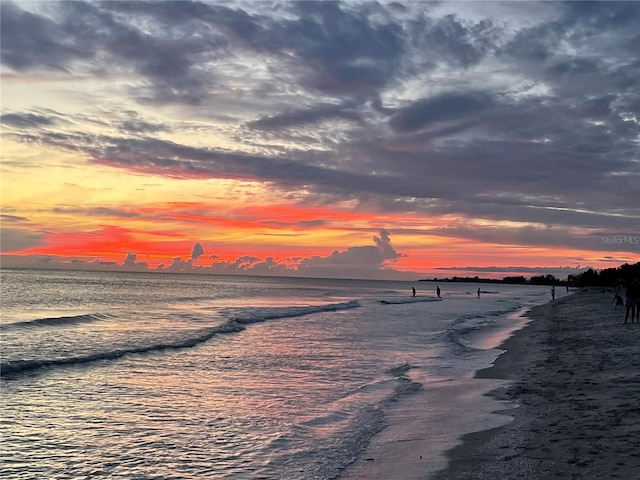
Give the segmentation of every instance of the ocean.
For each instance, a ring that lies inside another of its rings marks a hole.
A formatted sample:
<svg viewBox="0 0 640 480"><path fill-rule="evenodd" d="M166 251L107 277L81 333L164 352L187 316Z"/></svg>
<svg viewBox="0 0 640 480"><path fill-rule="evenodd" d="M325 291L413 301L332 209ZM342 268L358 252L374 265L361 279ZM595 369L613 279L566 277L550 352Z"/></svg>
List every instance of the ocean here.
<svg viewBox="0 0 640 480"><path fill-rule="evenodd" d="M362 280L140 273L20 270L1 270L1 471L3 479L339 479L346 468L385 425L385 412L394 401L410 402L413 393L473 375L477 369L488 367L501 351L496 348L513 330L523 327L527 308L550 301L549 288L525 285L439 283L443 298L436 298L436 283Z"/></svg>

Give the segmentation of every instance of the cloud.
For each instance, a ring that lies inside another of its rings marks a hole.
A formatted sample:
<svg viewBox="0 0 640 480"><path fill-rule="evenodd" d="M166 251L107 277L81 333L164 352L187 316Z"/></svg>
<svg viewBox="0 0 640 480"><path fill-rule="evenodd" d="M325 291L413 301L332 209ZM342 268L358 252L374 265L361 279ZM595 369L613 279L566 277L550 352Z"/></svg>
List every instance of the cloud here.
<svg viewBox="0 0 640 480"><path fill-rule="evenodd" d="M149 122L135 118L130 119L122 120L121 127L122 131L131 134L145 134L161 132L167 130L167 126L165 125Z"/></svg>
<svg viewBox="0 0 640 480"><path fill-rule="evenodd" d="M63 257L51 255L16 255L2 254L2 262L3 268L23 268L46 269L77 270L96 271L94 270L116 271L122 268L118 263L113 261L91 260L72 256L68 257Z"/></svg>
<svg viewBox="0 0 640 480"><path fill-rule="evenodd" d="M251 274L254 267L260 263L260 258L253 256L248 255L239 257L232 261L228 261L222 260L216 261L211 264L211 269L213 273L228 274Z"/></svg>
<svg viewBox="0 0 640 480"><path fill-rule="evenodd" d="M199 242L193 246L191 257L187 260L175 256L169 266L161 264L154 270L187 273L207 273L220 274L305 276L339 278L351 278L408 279L415 278L416 274L394 270L391 265L399 258L405 255L396 251L392 245L389 232L383 229L372 238L374 245L349 247L342 251L336 250L324 257L320 256L289 258L277 260L270 256L264 259L251 255L243 255L231 260L222 260L219 255L208 256L209 264L193 265L206 252ZM53 256L33 255L21 256L3 255L3 264L7 266L17 265L23 268L38 268L46 264L48 268L70 268L72 264L81 269L91 269L95 267L101 269L129 271L152 271L147 262L138 262L138 253L128 252L122 263L98 261L94 262L72 257L66 258Z"/></svg>
<svg viewBox="0 0 640 480"><path fill-rule="evenodd" d="M40 246L45 235L43 233L39 233L27 228L19 228L3 225L0 230L0 248L2 252L15 252ZM3 224L5 223L3 218Z"/></svg>
<svg viewBox="0 0 640 480"><path fill-rule="evenodd" d="M201 256L205 254L205 252L203 248L200 244L201 243L196 243L193 247L191 255L191 262L194 262L198 260Z"/></svg>
<svg viewBox="0 0 640 480"><path fill-rule="evenodd" d="M403 49L404 33L400 26L391 21L378 20L386 14L374 4L365 4L361 7L335 2L297 2L292 4L299 18L284 25L282 38L286 39L287 46L295 51L297 55L313 73L305 77L302 84L327 93L340 94L368 91L374 91L386 85L400 66L399 59ZM372 21L377 16L378 22ZM353 7L358 11L350 11Z"/></svg>
<svg viewBox="0 0 640 480"><path fill-rule="evenodd" d="M212 264L211 268L215 271L221 271L221 273L241 273L253 275L286 275L296 274L284 264L277 262L270 256L262 261L255 257L243 257L238 259L232 263ZM221 266L223 270L219 270Z"/></svg>
<svg viewBox="0 0 640 480"><path fill-rule="evenodd" d="M31 70L44 68L69 70L78 59L94 61L94 69L104 68L131 69L149 80L151 88L148 97L139 100L163 103L175 101L198 105L206 95L209 78L198 65L206 59L211 51L223 45L222 36L210 35L194 41L195 33L207 24L196 15L210 9L203 4L194 3L192 9L184 2L168 2L164 5L142 5L138 8L114 2L98 4L79 2L62 2L50 8L48 17L23 10L11 2L2 2L2 61L16 70ZM131 21L134 15L147 16L164 23L172 19L171 37L151 35ZM176 13L181 9L189 10L191 16L180 15L183 21L176 24Z"/></svg>
<svg viewBox="0 0 640 480"><path fill-rule="evenodd" d="M297 273L309 276L340 278L381 278L393 276L393 270L387 266L401 256L392 246L388 232L383 229L378 236L373 236L374 246L358 246L350 247L343 251L334 251L327 257L316 256L302 259L297 266ZM400 276L399 272L394 272Z"/></svg>
<svg viewBox="0 0 640 480"><path fill-rule="evenodd" d="M435 97L420 100L402 109L390 119L390 126L397 132L414 132L434 123L457 119L462 117L467 118L490 107L492 102L488 95L481 92L473 92L468 94L445 94Z"/></svg>
<svg viewBox="0 0 640 480"><path fill-rule="evenodd" d="M638 173L629 162L636 128L621 137L595 126L593 132L580 136L581 120L561 120L575 114L573 109L550 110L535 103L525 103L522 108L530 110L524 114L502 108L483 118L482 129L499 129L499 122L507 123L512 138L523 137L520 141L476 138L473 142L453 143L432 152L425 158L423 150L393 151L394 163L388 163L386 148L362 147L369 152L370 167L381 172L371 176L368 171L351 171L348 162L332 165L330 153L324 156L324 166L311 163L318 156L313 152L298 152L288 157L197 148L150 137L126 138L56 133L34 130L30 133L14 133L19 138L85 153L94 162L137 172L162 175L178 178L223 178L270 182L287 191L303 183L310 191L342 198L356 198L364 202L373 195L380 197L377 205L394 204L394 199L413 198L412 208L424 208L433 213L455 213L475 216L483 212L492 218L524 222L541 221L551 224L588 225L617 226L625 216L634 217ZM563 135L565 145L538 143L533 140L547 135L553 139ZM600 155L618 150L618 154L602 161ZM542 131L531 125L550 125ZM517 160L509 152L518 151Z"/></svg>
<svg viewBox="0 0 640 480"><path fill-rule="evenodd" d="M61 26L51 19L26 11L22 9L12 2L1 2L0 7L0 44L2 63L18 71L41 67L65 71L72 61L76 59L89 59L92 55L81 42L66 32Z"/></svg>
<svg viewBox="0 0 640 480"><path fill-rule="evenodd" d="M326 121L336 121L343 120L357 123L362 122L361 113L342 104L340 105L316 105L306 109L302 109L283 112L273 116L263 117L249 123L246 125L250 128L262 130L278 130L283 128L296 127L307 124L315 124Z"/></svg>
<svg viewBox="0 0 640 480"><path fill-rule="evenodd" d="M0 222L5 223L5 225L8 223L15 224L19 224L23 223L28 222L28 218L24 216L15 215L3 213L0 213Z"/></svg>
<svg viewBox="0 0 640 480"><path fill-rule="evenodd" d="M140 217L139 213L133 211L110 207L56 207L52 209L54 213L61 213L92 217L94 216L99 217L132 218Z"/></svg>
<svg viewBox="0 0 640 480"><path fill-rule="evenodd" d="M468 67L479 62L488 53L496 49L496 42L500 33L492 21L488 19L475 23L461 20L454 15L450 14L429 25L423 39L425 48L438 52L446 61L458 63L464 67Z"/></svg>
<svg viewBox="0 0 640 480"><path fill-rule="evenodd" d="M15 215L8 213L1 213L0 218L0 250L2 252L17 252L23 250L40 246L43 242L45 237L45 233L33 228L28 217L20 215Z"/></svg>
<svg viewBox="0 0 640 480"><path fill-rule="evenodd" d="M129 252L126 256L124 260L120 269L127 271L133 271L144 272L149 270L148 262L137 262L137 253Z"/></svg>
<svg viewBox="0 0 640 480"><path fill-rule="evenodd" d="M137 255L136 254L131 252L132 253L128 253L123 263L123 265L127 266L135 264L136 262Z"/></svg>
<svg viewBox="0 0 640 480"><path fill-rule="evenodd" d="M379 236L374 236L373 240L380 254L382 261L394 261L402 255L396 252L392 246L389 234L387 230L383 229L380 232Z"/></svg>
<svg viewBox="0 0 640 480"><path fill-rule="evenodd" d="M18 128L45 127L54 125L57 122L51 117L49 117L32 113L11 113L7 114L0 115L0 123L13 127Z"/></svg>
<svg viewBox="0 0 640 480"><path fill-rule="evenodd" d="M0 48L12 82L32 81L35 88L55 76L56 88L71 105L86 105L83 110L61 108L57 101L31 108L20 102L2 114L3 136L48 151L71 152L86 159L87 168L107 166L129 173L188 180L228 179L265 185L273 195L310 205L347 204L356 212L389 214L401 210L426 219L444 214L460 221L432 234L506 243L589 247L600 232L620 232L639 218L637 200L639 179L637 139L640 134L638 2L538 2L517 5L505 2L411 2L407 3L347 2L81 2L3 3ZM304 262L305 269L339 269L341 261L365 268L388 268L394 249L382 233L372 245L356 247ZM75 215L135 218L135 208L58 206L59 211ZM264 220L263 225L300 228L319 226L325 220L318 214L306 221ZM224 264L230 271L259 265L264 271L280 268L278 261L253 260ZM14 229L12 244L37 241L38 234ZM83 81L97 86L89 98L74 96ZM183 260L171 263L176 268L186 267Z"/></svg>

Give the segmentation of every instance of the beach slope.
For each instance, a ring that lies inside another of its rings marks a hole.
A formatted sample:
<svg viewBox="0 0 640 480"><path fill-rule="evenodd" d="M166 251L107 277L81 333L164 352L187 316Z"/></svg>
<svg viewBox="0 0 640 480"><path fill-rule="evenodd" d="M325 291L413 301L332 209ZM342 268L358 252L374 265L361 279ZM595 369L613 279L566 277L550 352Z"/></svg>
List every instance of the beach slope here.
<svg viewBox="0 0 640 480"><path fill-rule="evenodd" d="M449 467L431 477L437 480L502 479L599 478L640 479L640 324L622 324L624 313L621 309L613 310L613 293L599 292L580 292L535 308L528 314L532 322L501 345L506 352L497 359L493 367L477 372L477 378L496 378L512 380L505 386L493 391L489 395L519 406L506 412L514 417L513 421L502 427L463 436L463 443L449 451Z"/></svg>

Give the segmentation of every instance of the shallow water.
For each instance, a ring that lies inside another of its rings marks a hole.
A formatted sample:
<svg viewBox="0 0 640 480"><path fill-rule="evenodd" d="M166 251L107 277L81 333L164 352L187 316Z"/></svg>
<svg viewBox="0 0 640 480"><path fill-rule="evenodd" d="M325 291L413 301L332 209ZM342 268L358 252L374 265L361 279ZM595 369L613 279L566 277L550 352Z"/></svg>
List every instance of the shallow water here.
<svg viewBox="0 0 640 480"><path fill-rule="evenodd" d="M508 332L519 326L523 309L548 300L548 288L488 284L479 300L474 293L478 285L455 283L440 284L444 298L437 302L434 283L281 278L2 270L2 390L3 478L21 479L62 478L181 478L286 479L336 478L384 425L384 414L391 400L452 380L468 377L492 362L498 352L495 348ZM411 298L411 285L419 292Z"/></svg>

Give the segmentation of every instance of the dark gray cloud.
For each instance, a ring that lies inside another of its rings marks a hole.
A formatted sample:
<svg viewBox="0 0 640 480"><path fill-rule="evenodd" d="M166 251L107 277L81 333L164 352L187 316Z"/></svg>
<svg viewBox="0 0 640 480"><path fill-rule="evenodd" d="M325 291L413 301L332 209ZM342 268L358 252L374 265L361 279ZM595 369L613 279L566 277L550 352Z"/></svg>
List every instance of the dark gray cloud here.
<svg viewBox="0 0 640 480"><path fill-rule="evenodd" d="M0 213L0 222L5 223L5 225L8 223L19 223L28 222L28 218L23 216L14 215L2 213L1 215Z"/></svg>
<svg viewBox="0 0 640 480"><path fill-rule="evenodd" d="M131 252L129 253L128 253L123 263L124 266L134 265L136 262L137 256L135 253Z"/></svg>
<svg viewBox="0 0 640 480"><path fill-rule="evenodd" d="M412 152L393 152L393 159L386 174L372 175L365 171L354 171L313 164L314 155L300 152L289 157L277 157L220 151L190 147L154 138L125 138L76 134L53 134L43 130L33 141L84 152L92 161L134 171L155 174L160 171L165 175L177 178L228 178L270 182L286 190L305 184L315 191L344 197L347 193L364 201L372 195L394 199L410 197L414 199L411 209L428 213L466 214L474 218L546 223L552 225L598 226L618 227L629 219L622 214L637 205L635 177L637 173L632 171L627 175L611 175L629 166L623 159L604 161L595 158L587 171L577 171L586 164L585 158L573 158L570 151L563 154L549 147L547 156L535 144L478 140L471 145L453 145L425 160L423 150ZM96 214L122 215L128 212L92 210ZM501 152L518 151L517 159ZM598 186L585 195L585 185ZM384 157L384 150L371 154Z"/></svg>
<svg viewBox="0 0 640 480"><path fill-rule="evenodd" d="M283 112L273 116L266 116L258 119L247 124L248 128L253 128L261 130L277 130L292 127L297 127L309 124L314 125L326 121L336 121L343 120L358 123L362 122L362 114L356 110L342 105L316 105L306 109L300 109L291 111Z"/></svg>
<svg viewBox="0 0 640 480"><path fill-rule="evenodd" d="M13 252L22 250L41 245L45 236L45 232L36 232L31 229L11 225L7 226L6 223L6 219L3 218L3 225L0 231L0 251L5 252Z"/></svg>
<svg viewBox="0 0 640 480"><path fill-rule="evenodd" d="M42 67L65 71L73 60L91 58L92 54L78 39L66 32L62 26L51 19L24 10L12 2L7 1L0 4L0 48L2 63L16 70L28 70L35 67Z"/></svg>
<svg viewBox="0 0 640 480"><path fill-rule="evenodd" d="M127 119L121 122L121 128L124 132L132 134L149 134L166 131L167 127L161 124L148 122L143 120L137 119Z"/></svg>
<svg viewBox="0 0 640 480"><path fill-rule="evenodd" d="M354 10L351 5L337 2L293 2L279 4L279 9L288 11L286 16L272 17L266 12L262 14L251 13L234 4L172 1L164 2L73 2L61 2L49 8L47 16L31 13L10 2L3 3L2 56L4 63L18 70L30 70L46 68L71 69L75 60L92 60L91 69L104 75L114 69L133 69L150 82L151 90L137 89L138 101L160 103L177 101L192 104L203 103L216 80L216 71L202 66L225 55L234 47L281 58L293 52L295 65L306 73L298 80L307 87L330 93L361 93L364 89L372 91L382 87L392 78L400 63L403 44L403 29L391 21L382 22L372 21L385 13L381 7L374 4L364 4Z"/></svg>
<svg viewBox="0 0 640 480"><path fill-rule="evenodd" d="M561 38L560 29L556 22L548 24L538 25L518 31L506 44L502 49L502 53L519 60L526 60L536 62L543 62L554 55Z"/></svg>
<svg viewBox="0 0 640 480"><path fill-rule="evenodd" d="M638 17L640 14L640 6L637 2L615 1L617 2L601 1L587 1L585 2L563 2L560 6L564 11L563 19L566 25L574 24L582 29L586 35L590 35L602 33L605 29L617 29L621 27L627 27L633 29L637 29L638 25Z"/></svg>
<svg viewBox="0 0 640 480"><path fill-rule="evenodd" d="M339 94L373 91L385 86L392 78L400 66L400 59L403 51L404 33L401 26L389 21L374 22L372 16L384 17L385 13L376 3L365 3L354 11L349 3L310 1L292 3L299 18L284 25L281 38L314 73L305 80L309 85L325 92Z"/></svg>
<svg viewBox="0 0 640 480"><path fill-rule="evenodd" d="M499 39L500 31L489 18L476 23L462 21L454 15L447 15L435 22L431 21L422 27L424 34L422 38L425 49L434 51L446 61L466 67L476 64L487 54L497 48L496 43Z"/></svg>
<svg viewBox="0 0 640 480"><path fill-rule="evenodd" d="M238 274L261 275L296 275L296 270L274 260L271 256L261 261L258 257L246 256L239 258L234 261L220 261L214 262L208 267L202 267L202 271L209 271L218 274Z"/></svg>
<svg viewBox="0 0 640 480"><path fill-rule="evenodd" d="M204 248L202 247L200 243L196 243L193 247L192 249L191 256L191 261L194 262L198 260L201 256L205 254Z"/></svg>
<svg viewBox="0 0 640 480"><path fill-rule="evenodd" d="M26 129L36 127L34 128L52 126L56 123L56 119L52 117L31 113L8 113L0 116L0 123L7 126L18 128L24 128Z"/></svg>
<svg viewBox="0 0 640 480"><path fill-rule="evenodd" d="M63 213L76 215L100 217L132 218L135 218L140 216L139 212L123 209L118 209L110 207L76 207L62 206L60 207L55 207L53 210L54 213Z"/></svg>
<svg viewBox="0 0 640 480"><path fill-rule="evenodd" d="M49 16L38 15L23 10L11 2L2 2L2 62L18 70L36 70L47 68L70 70L78 65L78 60L91 61L85 68L103 76L116 69L132 69L150 81L151 89L147 96L142 90L139 100L163 103L175 101L198 105L206 95L207 86L212 80L212 76L201 69L198 64L209 58L209 54L224 43L223 36L210 33L205 36L197 36L198 30L207 26L197 15L198 8L189 9L188 2L133 2L135 8L122 2L93 3L78 1L49 4ZM166 22L173 18L170 28L158 35L149 34L141 26L144 22L133 21L132 14L153 16L165 20L159 26L166 26ZM186 11L181 15L174 14L181 10ZM202 4L201 10L208 8Z"/></svg>
<svg viewBox="0 0 640 480"><path fill-rule="evenodd" d="M420 100L402 109L390 119L390 126L397 132L414 132L434 123L463 118L467 118L491 107L492 102L489 96L481 92L474 92L466 94L446 94L435 97Z"/></svg>
<svg viewBox="0 0 640 480"><path fill-rule="evenodd" d="M45 236L45 232L33 229L29 218L21 215L14 215L10 213L2 213L0 216L0 252L11 252L18 251L41 245Z"/></svg>

